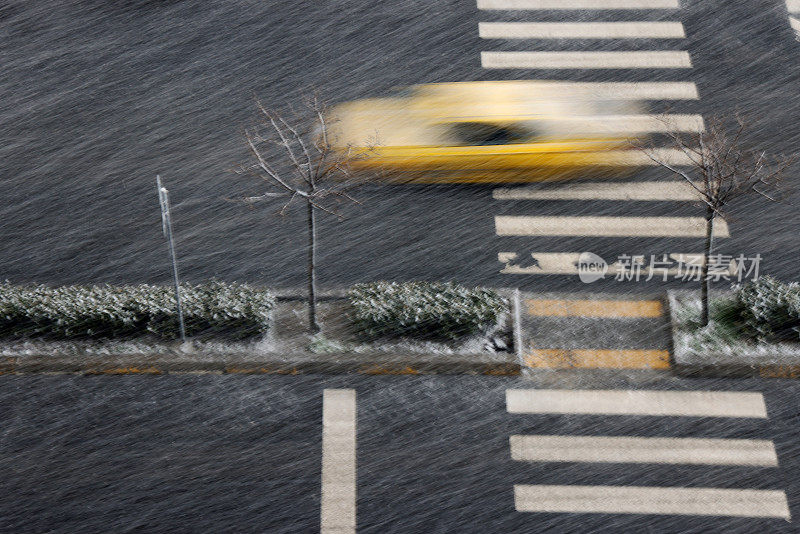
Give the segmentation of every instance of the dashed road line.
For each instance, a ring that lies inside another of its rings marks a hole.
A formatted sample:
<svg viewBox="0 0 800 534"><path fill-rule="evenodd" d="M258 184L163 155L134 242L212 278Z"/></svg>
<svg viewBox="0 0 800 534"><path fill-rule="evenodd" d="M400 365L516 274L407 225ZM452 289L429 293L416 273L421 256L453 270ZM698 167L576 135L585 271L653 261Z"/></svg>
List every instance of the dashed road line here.
<svg viewBox="0 0 800 534"><path fill-rule="evenodd" d="M356 530L356 394L354 389L324 389L323 394L323 405L321 499L320 528L321 534L355 534Z"/></svg>
<svg viewBox="0 0 800 534"><path fill-rule="evenodd" d="M570 216L495 216L495 227L497 236L582 236L605 237L705 237L706 220L702 217L656 217ZM729 228L723 219L714 226L714 237L729 237Z"/></svg>
<svg viewBox="0 0 800 534"><path fill-rule="evenodd" d="M790 515L785 492L775 490L624 486L533 485L514 485L515 506L518 511L531 512L607 513L673 515L702 515L744 517L771 517L789 519Z"/></svg>
<svg viewBox="0 0 800 534"><path fill-rule="evenodd" d="M492 195L495 200L619 200L642 201L696 201L700 198L698 191L685 181L666 181L660 182L652 181L648 182L576 183L556 188L527 187L509 188L498 188L493 190Z"/></svg>
<svg viewBox="0 0 800 534"><path fill-rule="evenodd" d="M685 38L685 33L683 26L680 22L604 22L570 23L553 22L549 23L524 23L480 22L479 27L479 37L486 39L562 39L567 38L588 39L667 38Z"/></svg>
<svg viewBox="0 0 800 534"><path fill-rule="evenodd" d="M768 417L762 393L756 392L690 391L644 390L565 390L543 389L508 389L506 393L506 405L509 413L528 413L591 414L702 417L763 418Z"/></svg>
<svg viewBox="0 0 800 534"><path fill-rule="evenodd" d="M688 51L560 51L556 52L544 51L482 51L481 56L481 63L483 68L492 69L644 69L691 68L692 64Z"/></svg>
<svg viewBox="0 0 800 534"><path fill-rule="evenodd" d="M623 10L676 9L680 7L679 0L477 0L478 9L485 10Z"/></svg>
<svg viewBox="0 0 800 534"><path fill-rule="evenodd" d="M576 317L599 318L655 318L663 316L663 307L661 302L657 300L561 300L529 299L525 301L528 315L539 317Z"/></svg>
<svg viewBox="0 0 800 534"><path fill-rule="evenodd" d="M511 456L513 460L535 462L649 463L664 464L778 466L778 460L773 443L769 440L639 437L594 436L524 435L511 435L510 440Z"/></svg>

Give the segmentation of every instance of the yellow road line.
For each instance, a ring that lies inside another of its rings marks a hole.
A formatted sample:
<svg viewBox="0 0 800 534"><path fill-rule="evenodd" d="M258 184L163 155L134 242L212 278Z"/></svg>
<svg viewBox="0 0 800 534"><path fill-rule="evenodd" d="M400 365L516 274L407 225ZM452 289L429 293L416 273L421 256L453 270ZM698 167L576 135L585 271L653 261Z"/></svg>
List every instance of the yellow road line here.
<svg viewBox="0 0 800 534"><path fill-rule="evenodd" d="M542 317L586 317L609 318L650 318L662 316L663 310L661 302L656 300L635 300L631 301L617 300L547 300L531 299L526 301L528 315Z"/></svg>
<svg viewBox="0 0 800 534"><path fill-rule="evenodd" d="M669 359L669 352L665 350L654 350L632 349L626 350L582 349L571 350L563 349L534 349L525 356L525 362L528 367L537 368L577 368L652 369L666 369L670 368Z"/></svg>

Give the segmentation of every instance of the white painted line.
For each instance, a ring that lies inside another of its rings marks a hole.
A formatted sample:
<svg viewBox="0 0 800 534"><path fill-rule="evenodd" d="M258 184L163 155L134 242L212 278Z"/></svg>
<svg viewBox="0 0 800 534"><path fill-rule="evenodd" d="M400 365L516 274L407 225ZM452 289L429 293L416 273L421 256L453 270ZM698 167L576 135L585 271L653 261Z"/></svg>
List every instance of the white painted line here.
<svg viewBox="0 0 800 534"><path fill-rule="evenodd" d="M786 0L786 5L788 12L793 13L800 13L800 0Z"/></svg>
<svg viewBox="0 0 800 534"><path fill-rule="evenodd" d="M706 221L703 217L656 217L572 216L495 216L496 235L501 236L584 236L607 237L704 237ZM724 220L718 220L714 226L714 236L719 237L730 237L729 230Z"/></svg>
<svg viewBox="0 0 800 534"><path fill-rule="evenodd" d="M652 181L650 182L618 182L565 184L557 188L526 187L510 188L498 188L493 190L493 198L497 200L612 200L635 201L697 201L700 194L685 181Z"/></svg>
<svg viewBox="0 0 800 534"><path fill-rule="evenodd" d="M698 100L699 96L696 84L692 82L579 82L569 83L564 84L567 88L574 87L590 91L598 98L625 100Z"/></svg>
<svg viewBox="0 0 800 534"><path fill-rule="evenodd" d="M643 9L676 9L680 7L679 0L477 0L478 9L485 10L597 10L612 9L616 10Z"/></svg>
<svg viewBox="0 0 800 534"><path fill-rule="evenodd" d="M479 27L479 37L487 39L560 39L564 38L603 39L638 38L685 38L684 26L679 22L599 22L577 23L524 23L480 22Z"/></svg>
<svg viewBox="0 0 800 534"><path fill-rule="evenodd" d="M675 267L665 268L649 265L650 257L640 256L634 256L623 264L618 261L614 261L609 264L606 276L610 278L623 274L629 280L635 269L639 269L640 279L646 280L652 278L663 280L665 276L681 279L699 279L700 273L699 269L705 261L703 254L672 253L667 255L674 263ZM534 252L530 254L527 263L523 261L516 252L498 252L498 261L505 265L499 272L503 274L542 275L579 275L577 267L581 253L573 252L565 253L543 252ZM733 260L729 266L728 273L733 276L737 273L736 264ZM657 255L656 260L661 261L661 256Z"/></svg>
<svg viewBox="0 0 800 534"><path fill-rule="evenodd" d="M324 389L323 394L322 465L320 530L321 534L355 534L356 530L356 395L353 389Z"/></svg>
<svg viewBox="0 0 800 534"><path fill-rule="evenodd" d="M793 30L800 33L800 20L790 16L789 18L790 26L791 26Z"/></svg>
<svg viewBox="0 0 800 534"><path fill-rule="evenodd" d="M510 439L511 455L513 460L537 462L590 462L723 465L778 466L778 461L773 443L768 440L622 437L594 436L564 436L512 435Z"/></svg>
<svg viewBox="0 0 800 534"><path fill-rule="evenodd" d="M507 410L511 413L607 414L612 415L638 415L661 416L767 418L766 407L761 392L675 391L651 390L561 390L539 389L508 389L506 393Z"/></svg>
<svg viewBox="0 0 800 534"><path fill-rule="evenodd" d="M650 68L656 69L677 68L688 68L692 66L689 53L685 51L615 51L611 52L597 51L575 51L541 52L517 51L491 52L483 51L481 55L481 63L483 68L492 69L627 69Z"/></svg>
<svg viewBox="0 0 800 534"><path fill-rule="evenodd" d="M740 517L771 517L789 519L790 515L785 492L777 490L766 490L665 487L619 486L514 485L515 509L522 512L601 513L635 514L723 516Z"/></svg>
<svg viewBox="0 0 800 534"><path fill-rule="evenodd" d="M654 166L658 165L653 159L675 166L692 166L694 163L691 157L686 153L679 149L665 148L655 148L646 152L639 150L611 151L606 153L608 160L618 165L637 166Z"/></svg>
<svg viewBox="0 0 800 534"><path fill-rule="evenodd" d="M574 117L556 124L569 123L571 132L591 133L626 134L630 135L656 133L679 132L701 133L706 130L702 116L697 114L661 114L657 115L601 115L586 117Z"/></svg>

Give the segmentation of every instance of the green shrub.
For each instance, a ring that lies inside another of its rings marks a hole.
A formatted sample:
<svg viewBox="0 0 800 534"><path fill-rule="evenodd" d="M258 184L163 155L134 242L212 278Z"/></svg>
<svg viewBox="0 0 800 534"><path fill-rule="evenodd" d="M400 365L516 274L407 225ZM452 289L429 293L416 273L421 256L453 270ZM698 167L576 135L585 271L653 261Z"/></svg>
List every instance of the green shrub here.
<svg viewBox="0 0 800 534"><path fill-rule="evenodd" d="M167 338L178 338L178 317L175 307L174 292L171 287L147 285L127 286L17 286L7 282L0 284L0 337L45 337L55 339L90 338L122 338L150 333ZM185 284L180 287L187 336L220 336L240 339L266 332L275 300L268 292L243 284L215 282L198 285Z"/></svg>
<svg viewBox="0 0 800 534"><path fill-rule="evenodd" d="M739 286L735 288L736 299L740 309L740 315L743 326L752 336L766 341L777 340L797 340L800 329L800 286L796 282L784 283L770 276L764 276L755 280Z"/></svg>
<svg viewBox="0 0 800 534"><path fill-rule="evenodd" d="M354 285L347 295L353 308L351 319L359 332L369 337L387 336L392 337L405 336L435 339L455 339L487 330L497 324L504 313L508 311L508 300L489 289L469 288L449 283L421 282L398 283L394 282L380 282Z"/></svg>

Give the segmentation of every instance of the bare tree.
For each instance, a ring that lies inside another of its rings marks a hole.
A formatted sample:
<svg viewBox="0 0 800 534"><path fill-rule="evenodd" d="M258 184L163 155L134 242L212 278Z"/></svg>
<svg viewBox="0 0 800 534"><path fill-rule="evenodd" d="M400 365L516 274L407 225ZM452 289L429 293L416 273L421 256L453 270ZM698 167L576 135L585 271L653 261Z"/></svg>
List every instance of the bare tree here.
<svg viewBox="0 0 800 534"><path fill-rule="evenodd" d="M702 304L701 325L706 326L709 322L709 294L711 279L709 275L709 262L714 246L714 225L717 217L728 219L727 207L734 200L744 195L753 193L775 202L778 183L786 169L793 163L794 159L778 155L769 156L764 152L745 145L743 138L748 124L737 114L734 119L735 125L729 129L722 118L713 117L707 121L705 130L691 134L683 134L668 126L670 143L683 161L676 161L653 146L634 145L645 152L652 161L684 179L698 194L699 199L705 207L705 228L704 259L701 269L701 296Z"/></svg>
<svg viewBox="0 0 800 534"><path fill-rule="evenodd" d="M290 110L291 118L268 109L260 101L256 100L261 123L245 131L246 142L252 157L250 162L236 167L236 173L253 175L269 183L274 189L258 196L246 197L244 201L250 203L282 197L286 200L279 213L283 216L294 200L299 200L305 204L308 237L307 244L307 265L308 317L310 333L318 333L320 329L316 314L317 295L316 278L317 209L341 218L335 209L335 202L342 199L358 203L347 191L356 183L352 170L352 164L365 156L351 148L336 147L331 136L330 121L325 106L316 95L306 98L300 113Z"/></svg>

